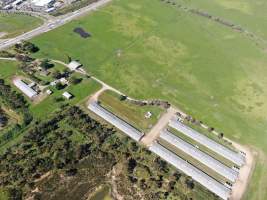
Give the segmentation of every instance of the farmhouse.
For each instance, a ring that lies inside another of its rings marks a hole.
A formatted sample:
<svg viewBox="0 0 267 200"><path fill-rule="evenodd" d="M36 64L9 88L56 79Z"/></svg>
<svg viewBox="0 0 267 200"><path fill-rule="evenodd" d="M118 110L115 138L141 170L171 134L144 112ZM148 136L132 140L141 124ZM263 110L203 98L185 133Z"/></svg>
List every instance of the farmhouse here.
<svg viewBox="0 0 267 200"><path fill-rule="evenodd" d="M13 82L15 86L19 89L27 96L32 99L33 98L36 96L37 96L37 92L34 90L28 85L21 80L19 79L15 79Z"/></svg>
<svg viewBox="0 0 267 200"><path fill-rule="evenodd" d="M77 70L78 68L82 66L83 65L76 61L72 61L68 64L68 68L73 71Z"/></svg>
<svg viewBox="0 0 267 200"><path fill-rule="evenodd" d="M62 95L67 99L70 99L74 96L68 92L64 92Z"/></svg>
<svg viewBox="0 0 267 200"><path fill-rule="evenodd" d="M68 84L69 83L67 79L63 77L62 78L61 77L59 81L64 85Z"/></svg>

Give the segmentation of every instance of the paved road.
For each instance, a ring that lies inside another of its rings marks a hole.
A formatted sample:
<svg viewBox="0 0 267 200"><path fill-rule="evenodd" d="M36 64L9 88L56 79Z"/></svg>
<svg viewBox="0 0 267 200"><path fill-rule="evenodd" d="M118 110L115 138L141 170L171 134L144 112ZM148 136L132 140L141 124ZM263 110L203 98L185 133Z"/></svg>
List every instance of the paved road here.
<svg viewBox="0 0 267 200"><path fill-rule="evenodd" d="M50 20L46 22L41 26L33 30L11 39L5 40L0 42L0 50L2 50L11 46L23 40L28 40L36 36L54 29L59 27L71 21L72 20L92 11L93 11L102 6L110 2L112 0L100 0L97 2L93 3L88 6L81 9L56 18Z"/></svg>

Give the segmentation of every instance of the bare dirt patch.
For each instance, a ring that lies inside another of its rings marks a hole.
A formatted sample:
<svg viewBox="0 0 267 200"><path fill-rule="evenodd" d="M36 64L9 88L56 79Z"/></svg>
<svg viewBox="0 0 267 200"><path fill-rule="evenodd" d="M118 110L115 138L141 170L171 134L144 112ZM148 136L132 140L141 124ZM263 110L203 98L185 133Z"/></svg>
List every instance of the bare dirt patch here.
<svg viewBox="0 0 267 200"><path fill-rule="evenodd" d="M255 166L255 157L256 152L251 150L249 147L243 146L234 142L232 143L234 147L246 153L246 164L241 168L239 173L239 177L237 181L234 185L232 190L232 194L231 199L234 200L241 200L246 191L248 184L251 178L252 173Z"/></svg>
<svg viewBox="0 0 267 200"><path fill-rule="evenodd" d="M5 36L8 34L5 32L0 32L0 39Z"/></svg>

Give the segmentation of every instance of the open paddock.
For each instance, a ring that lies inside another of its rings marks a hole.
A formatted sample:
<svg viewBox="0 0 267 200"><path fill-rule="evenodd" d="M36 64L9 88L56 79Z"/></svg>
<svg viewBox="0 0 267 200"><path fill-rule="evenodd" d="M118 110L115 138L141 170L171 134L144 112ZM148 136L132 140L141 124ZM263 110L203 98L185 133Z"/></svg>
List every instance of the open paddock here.
<svg viewBox="0 0 267 200"><path fill-rule="evenodd" d="M120 95L117 94L111 91L106 91L100 95L98 100L104 108L105 107L117 115L121 118L125 120L144 132L146 132L150 130L157 122L164 111L162 108L154 106L139 106L131 103L126 100L120 100ZM145 117L148 112L152 114L150 118Z"/></svg>

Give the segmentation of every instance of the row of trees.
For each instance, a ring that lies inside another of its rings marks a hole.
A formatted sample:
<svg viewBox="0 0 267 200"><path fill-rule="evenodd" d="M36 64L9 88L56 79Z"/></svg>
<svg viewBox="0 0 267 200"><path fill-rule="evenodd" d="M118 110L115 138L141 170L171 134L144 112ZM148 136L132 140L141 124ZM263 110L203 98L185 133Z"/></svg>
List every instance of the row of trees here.
<svg viewBox="0 0 267 200"><path fill-rule="evenodd" d="M95 157L95 159L102 158L109 160L104 163L108 163L107 168L109 169L101 169L94 167L92 162L92 168L97 170L95 174L96 176L102 173L107 173L110 171L115 159L103 154L93 142L91 138L97 138L97 132L108 135L101 125L94 121L90 129L90 132L86 133L85 137L89 137L82 143L76 143L71 139L75 132L68 130L63 130L60 128L60 124L67 120L68 121L72 121L72 116L70 116L75 108L56 114L56 116L49 120L41 123L37 123L27 131L22 141L18 144L9 149L3 154L0 157L0 188L3 187L13 192L9 194L11 199L24 199L26 194L36 186L34 181L42 175L51 170L65 170L67 175L70 176L75 175L78 170L74 167L79 161L88 156ZM14 191L19 191L20 195L13 196Z"/></svg>
<svg viewBox="0 0 267 200"><path fill-rule="evenodd" d="M27 54L34 53L38 52L39 50L39 48L34 44L30 42L26 41L21 41L23 42L17 43L15 44L13 48L17 53Z"/></svg>
<svg viewBox="0 0 267 200"><path fill-rule="evenodd" d="M1 109L1 106L0 109L0 127L5 127L6 126L8 122L8 118L5 112L3 112L5 111Z"/></svg>
<svg viewBox="0 0 267 200"><path fill-rule="evenodd" d="M4 80L0 78L0 102L6 107L13 110L22 116L23 116L23 124L16 124L9 130L5 132L3 132L0 136L0 145L10 140L21 131L22 128L27 126L32 120L32 116L29 110L28 106L29 106L24 96L11 89L10 85L6 84ZM7 123L7 120L5 116L0 114L0 121Z"/></svg>

